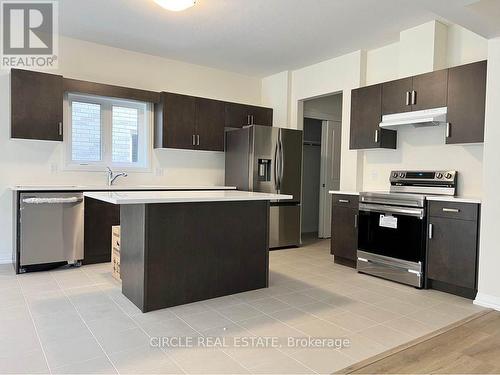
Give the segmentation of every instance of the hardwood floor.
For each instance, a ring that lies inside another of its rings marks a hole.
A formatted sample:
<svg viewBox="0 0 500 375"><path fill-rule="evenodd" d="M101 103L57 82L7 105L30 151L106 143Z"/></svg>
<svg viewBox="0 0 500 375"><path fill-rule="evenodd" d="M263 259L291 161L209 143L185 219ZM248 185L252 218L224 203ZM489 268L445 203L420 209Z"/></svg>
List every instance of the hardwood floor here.
<svg viewBox="0 0 500 375"><path fill-rule="evenodd" d="M443 333L428 339L395 353L380 359L375 359L371 362L367 361L360 365L350 367L338 373L369 374L478 374L500 374L500 312L491 311Z"/></svg>

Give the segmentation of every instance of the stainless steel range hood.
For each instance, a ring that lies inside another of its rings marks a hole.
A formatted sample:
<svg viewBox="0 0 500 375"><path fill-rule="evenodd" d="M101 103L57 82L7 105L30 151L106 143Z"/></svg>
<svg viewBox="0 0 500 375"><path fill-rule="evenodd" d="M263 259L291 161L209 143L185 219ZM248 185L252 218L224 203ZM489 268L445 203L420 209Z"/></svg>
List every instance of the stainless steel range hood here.
<svg viewBox="0 0 500 375"><path fill-rule="evenodd" d="M407 112L387 115L384 115L380 124L380 128L399 128L397 127L412 125L417 127L424 126L436 126L447 122L447 107L439 107L441 108L436 108L424 110Z"/></svg>

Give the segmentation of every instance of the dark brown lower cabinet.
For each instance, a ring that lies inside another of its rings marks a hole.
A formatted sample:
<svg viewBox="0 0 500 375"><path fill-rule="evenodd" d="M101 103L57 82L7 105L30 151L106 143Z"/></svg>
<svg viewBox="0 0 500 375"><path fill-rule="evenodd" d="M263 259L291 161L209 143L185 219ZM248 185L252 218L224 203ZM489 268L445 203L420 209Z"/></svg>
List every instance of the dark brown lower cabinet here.
<svg viewBox="0 0 500 375"><path fill-rule="evenodd" d="M334 255L334 262L343 265L356 268L358 237L358 207L359 197L352 195L333 195L332 213L331 246L331 254Z"/></svg>
<svg viewBox="0 0 500 375"><path fill-rule="evenodd" d="M89 198L85 198L84 207L84 255L83 264L91 264L107 262L111 262L111 227L115 225L120 225L120 206L107 203Z"/></svg>
<svg viewBox="0 0 500 375"><path fill-rule="evenodd" d="M439 202L429 202L431 215L428 220L427 267L427 275L428 287L470 298L474 298L477 292L478 233L478 216L479 206L475 204L454 204ZM471 211L475 211L476 215L471 215Z"/></svg>

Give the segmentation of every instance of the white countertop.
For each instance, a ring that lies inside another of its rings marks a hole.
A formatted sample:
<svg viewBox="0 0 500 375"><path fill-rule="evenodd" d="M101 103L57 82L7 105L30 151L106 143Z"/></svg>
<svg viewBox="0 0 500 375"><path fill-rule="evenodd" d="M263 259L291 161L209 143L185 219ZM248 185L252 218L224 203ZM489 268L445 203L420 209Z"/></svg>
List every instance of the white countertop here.
<svg viewBox="0 0 500 375"><path fill-rule="evenodd" d="M429 201L436 201L449 202L466 203L470 203L481 204L482 201L481 198L476 197L458 196L428 196L425 198Z"/></svg>
<svg viewBox="0 0 500 375"><path fill-rule="evenodd" d="M335 190L331 190L330 189L329 194L335 194L352 195L359 195L359 192L353 191L345 191Z"/></svg>
<svg viewBox="0 0 500 375"><path fill-rule="evenodd" d="M208 186L202 185L198 186L188 185L171 185L167 186L163 185L142 185L128 186L114 185L110 186L104 185L17 185L10 188L14 191L119 191L124 190L128 191L133 190L166 190L164 191L173 190L236 190L236 187L226 186Z"/></svg>
<svg viewBox="0 0 500 375"><path fill-rule="evenodd" d="M83 196L114 204L139 204L162 203L199 202L234 201L276 200L285 200L294 198L290 195L275 194L241 191L124 191L120 192L85 192Z"/></svg>

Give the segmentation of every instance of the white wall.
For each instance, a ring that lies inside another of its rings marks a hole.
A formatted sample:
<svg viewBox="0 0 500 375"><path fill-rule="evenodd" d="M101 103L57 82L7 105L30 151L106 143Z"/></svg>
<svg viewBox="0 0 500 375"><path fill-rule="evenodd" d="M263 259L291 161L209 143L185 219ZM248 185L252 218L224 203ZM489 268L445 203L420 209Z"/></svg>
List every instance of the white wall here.
<svg viewBox="0 0 500 375"><path fill-rule="evenodd" d="M484 157L484 178L483 201L481 212L481 229L479 263L479 291L475 302L482 305L500 310L500 275L499 271L500 261L500 248L498 238L498 214L500 210L500 197L499 193L500 175L499 171L500 161L500 105L500 38L489 40L486 117Z"/></svg>
<svg viewBox="0 0 500 375"><path fill-rule="evenodd" d="M482 196L482 159L483 145L445 145L445 130L443 125L436 128L402 128L398 130L398 144L396 150L369 150L363 152L363 190L382 190L387 188L390 171L396 169L454 169L460 172L458 191L461 195ZM487 59L487 40L459 26L446 27L438 22L431 22L402 32L400 42L367 52L367 85L442 68L444 63L447 67Z"/></svg>
<svg viewBox="0 0 500 375"><path fill-rule="evenodd" d="M105 46L68 38L60 37L60 48L59 70L54 73L73 78L159 91L164 90L219 99L261 105L261 80L241 75ZM62 155L63 147L61 143L35 141L13 140L9 139L10 118L10 100L9 75L7 71L0 71L0 78L0 173L0 261L11 260L12 242L11 193L8 187L12 185L25 184L102 184L106 181L104 172L72 172L62 171ZM154 150L153 155L153 173L130 173L126 179L122 179L118 184L224 184L224 156L222 152L210 152L171 150ZM160 168L163 175L156 175L156 168Z"/></svg>
<svg viewBox="0 0 500 375"><path fill-rule="evenodd" d="M273 126L284 127L289 127L290 121L289 111L290 107L290 84L291 76L289 71L284 71L271 76L266 77L262 79L262 105L273 108Z"/></svg>
<svg viewBox="0 0 500 375"><path fill-rule="evenodd" d="M364 77L366 57L360 50L346 55L296 70L292 72L291 97L291 127L302 129L303 100L323 96L327 94L343 92L342 109L341 172L341 188L347 190L360 189L362 181L361 166L361 159L358 152L349 150L350 118L350 111L351 89L364 84Z"/></svg>

